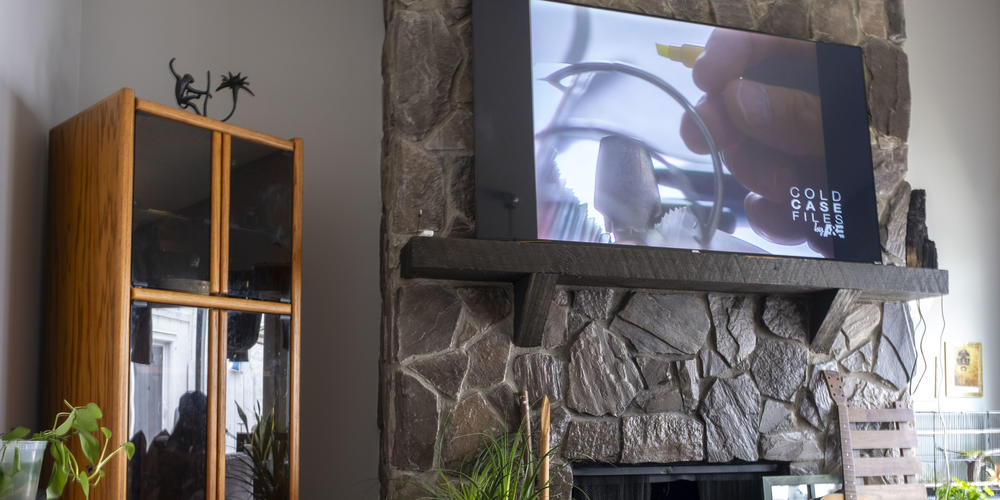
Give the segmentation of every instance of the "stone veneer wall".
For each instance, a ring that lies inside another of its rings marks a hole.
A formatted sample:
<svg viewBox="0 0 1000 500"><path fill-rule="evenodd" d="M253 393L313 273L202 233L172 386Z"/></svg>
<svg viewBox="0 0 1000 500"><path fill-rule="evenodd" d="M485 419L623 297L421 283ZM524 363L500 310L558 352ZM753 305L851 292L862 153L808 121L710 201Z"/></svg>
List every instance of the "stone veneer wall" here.
<svg viewBox="0 0 1000 500"><path fill-rule="evenodd" d="M906 399L907 370L914 358L912 327L902 305L860 305L852 314L831 354L810 352L805 332L807 310L794 297L724 296L613 289L561 289L551 307L542 348L526 349L513 346L510 287L401 279L399 271L400 248L419 231L430 229L439 237L470 237L474 234L473 135L470 0L385 0L383 192L382 275L383 306L380 399L382 497L393 499L418 498L422 492L416 483L432 481L435 466L454 467L476 454L479 432L516 426L515 387L528 386L534 398L545 392L553 398L553 442L564 443L556 462L589 459L619 463L774 459L792 462L795 470L806 472L837 468L837 434L830 415L831 401L818 374L821 368L836 367L846 375L847 392L856 405L883 406ZM588 0L581 3L790 36L859 45L864 49L881 235L885 263L902 265L909 186L905 181L909 108L908 65L900 44L906 39L901 0ZM554 498L567 498L568 469L556 469Z"/></svg>

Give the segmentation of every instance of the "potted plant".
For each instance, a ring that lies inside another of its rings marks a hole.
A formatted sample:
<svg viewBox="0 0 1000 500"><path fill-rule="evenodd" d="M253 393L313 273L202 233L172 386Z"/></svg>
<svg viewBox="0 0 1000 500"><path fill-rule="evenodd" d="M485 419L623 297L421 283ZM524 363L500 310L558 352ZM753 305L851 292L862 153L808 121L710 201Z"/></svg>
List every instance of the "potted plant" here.
<svg viewBox="0 0 1000 500"><path fill-rule="evenodd" d="M979 487L953 477L954 483L942 485L936 491L936 498L939 500L987 500L993 497L994 493L990 488L985 486L982 489Z"/></svg>
<svg viewBox="0 0 1000 500"><path fill-rule="evenodd" d="M442 469L438 471L439 481L434 487L428 490L426 500L537 500L544 497L549 487L548 483L539 485L537 480L543 463L543 459L537 459L528 452L529 439L524 431L520 430L510 434L501 434L497 436L485 436L482 452L467 472L450 471Z"/></svg>
<svg viewBox="0 0 1000 500"><path fill-rule="evenodd" d="M52 472L46 490L47 499L60 498L68 482L78 483L86 498L105 475L103 468L115 455L124 450L128 460L134 453L133 443L125 442L109 453L108 449L112 436L111 430L97 425L103 414L94 402L77 408L66 402L69 411L57 414L51 428L32 435L26 427L18 427L1 436L0 455L0 500L31 500L35 497L44 450L47 446L53 459ZM70 447L75 441L88 463L82 467ZM98 436L103 435L103 444Z"/></svg>

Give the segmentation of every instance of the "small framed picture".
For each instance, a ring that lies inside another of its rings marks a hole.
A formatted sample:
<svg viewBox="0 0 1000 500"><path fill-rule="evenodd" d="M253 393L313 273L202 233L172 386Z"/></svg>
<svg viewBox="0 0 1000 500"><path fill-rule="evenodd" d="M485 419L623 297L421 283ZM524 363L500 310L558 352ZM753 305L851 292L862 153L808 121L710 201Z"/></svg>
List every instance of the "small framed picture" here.
<svg viewBox="0 0 1000 500"><path fill-rule="evenodd" d="M945 395L949 397L983 397L982 351L982 344L978 342L972 343L946 343L945 348L946 356L945 377Z"/></svg>

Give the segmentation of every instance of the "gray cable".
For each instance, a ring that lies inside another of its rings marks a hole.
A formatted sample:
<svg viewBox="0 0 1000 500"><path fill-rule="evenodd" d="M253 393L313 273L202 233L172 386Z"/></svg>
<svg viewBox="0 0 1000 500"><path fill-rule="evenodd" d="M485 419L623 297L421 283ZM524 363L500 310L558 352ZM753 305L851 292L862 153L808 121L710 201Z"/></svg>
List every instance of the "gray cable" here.
<svg viewBox="0 0 1000 500"><path fill-rule="evenodd" d="M723 171L721 157L710 131L690 101L674 87L654 74L633 66L621 63L605 62L587 62L572 64L549 75L545 80L557 86L559 81L569 76L593 72L617 72L641 79L657 87L666 93L679 103L690 116L704 137L708 146L712 160L714 172L714 180L713 205L707 224L700 220L702 232L700 244L707 247L717 229L721 217L723 194Z"/></svg>

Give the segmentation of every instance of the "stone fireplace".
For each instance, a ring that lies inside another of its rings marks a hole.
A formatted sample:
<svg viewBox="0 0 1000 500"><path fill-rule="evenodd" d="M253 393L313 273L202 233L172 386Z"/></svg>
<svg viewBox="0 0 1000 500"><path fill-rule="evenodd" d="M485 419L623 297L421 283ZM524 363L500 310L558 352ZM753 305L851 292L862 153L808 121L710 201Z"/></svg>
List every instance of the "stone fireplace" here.
<svg viewBox="0 0 1000 500"><path fill-rule="evenodd" d="M474 234L473 136L471 102L471 34L469 0L386 0L382 266L383 316L380 389L381 475L383 498L412 499L424 494L418 484L435 481L434 467L454 468L476 456L480 433L510 429L519 422L515 391L526 387L533 403L546 394L553 400L551 442L560 445L553 460L553 498L569 498L573 464L657 465L774 463L793 474L836 471L839 466L839 438L820 370L833 367L845 375L847 397L857 406L884 407L908 400L906 387L916 358L911 320L901 304L859 304L850 312L830 352L810 351L809 308L801 297L774 295L729 295L619 288L560 287L548 308L541 347L514 346L512 287L470 282L402 279L399 253L406 242L423 231L433 231L435 237L468 238ZM905 37L900 0L595 0L582 3L784 35L860 45L865 53L883 260L901 266L910 186L905 182L909 101L907 59L900 46Z"/></svg>

